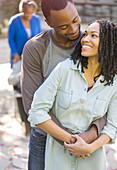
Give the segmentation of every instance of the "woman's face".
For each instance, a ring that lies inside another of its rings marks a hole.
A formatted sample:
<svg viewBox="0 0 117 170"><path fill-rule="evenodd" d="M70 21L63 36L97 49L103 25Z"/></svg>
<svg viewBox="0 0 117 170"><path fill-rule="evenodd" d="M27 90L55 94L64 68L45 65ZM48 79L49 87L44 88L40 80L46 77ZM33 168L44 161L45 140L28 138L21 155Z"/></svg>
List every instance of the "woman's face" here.
<svg viewBox="0 0 117 170"><path fill-rule="evenodd" d="M24 16L23 16L26 21L27 19L27 21L31 19L34 12L34 7L30 6L31 7L25 7L23 11L24 12Z"/></svg>
<svg viewBox="0 0 117 170"><path fill-rule="evenodd" d="M99 23L95 22L91 24L87 27L87 28L83 37L81 40L81 44L82 48L81 51L81 55L85 57L98 57L98 53L99 39Z"/></svg>

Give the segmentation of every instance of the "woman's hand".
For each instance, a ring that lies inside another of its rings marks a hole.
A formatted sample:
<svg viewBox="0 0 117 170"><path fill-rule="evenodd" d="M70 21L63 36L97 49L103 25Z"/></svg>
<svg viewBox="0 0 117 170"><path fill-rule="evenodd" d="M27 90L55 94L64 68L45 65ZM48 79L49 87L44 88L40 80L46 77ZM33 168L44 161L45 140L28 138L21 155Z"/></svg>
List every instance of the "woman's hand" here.
<svg viewBox="0 0 117 170"><path fill-rule="evenodd" d="M15 54L13 57L13 64L16 64L20 59L21 61L21 56L19 54Z"/></svg>
<svg viewBox="0 0 117 170"><path fill-rule="evenodd" d="M90 157L91 150L90 145L91 144L87 144L82 138L77 135L72 135L72 137L76 138L76 142L73 144L66 144L68 143L64 142L65 147L69 152L69 153L74 155L78 157L78 158L81 157L82 157L84 160L86 156L89 157Z"/></svg>

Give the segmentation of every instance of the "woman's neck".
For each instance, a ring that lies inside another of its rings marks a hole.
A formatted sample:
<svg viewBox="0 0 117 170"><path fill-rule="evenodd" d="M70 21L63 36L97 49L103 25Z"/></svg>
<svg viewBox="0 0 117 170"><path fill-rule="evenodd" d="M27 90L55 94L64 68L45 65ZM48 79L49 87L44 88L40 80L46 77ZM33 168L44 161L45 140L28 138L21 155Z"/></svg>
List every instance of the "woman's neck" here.
<svg viewBox="0 0 117 170"><path fill-rule="evenodd" d="M98 58L97 57L95 58L88 58L88 66L87 67L89 68L85 69L87 68L83 68L84 70L84 75L87 81L88 85L88 87L93 86L95 82L94 79L96 77L97 77L96 80L99 78L96 76L99 76L101 72L102 64L101 65L98 61Z"/></svg>
<svg viewBox="0 0 117 170"><path fill-rule="evenodd" d="M23 24L25 28L30 28L30 21L25 19L23 15L22 14L21 19Z"/></svg>

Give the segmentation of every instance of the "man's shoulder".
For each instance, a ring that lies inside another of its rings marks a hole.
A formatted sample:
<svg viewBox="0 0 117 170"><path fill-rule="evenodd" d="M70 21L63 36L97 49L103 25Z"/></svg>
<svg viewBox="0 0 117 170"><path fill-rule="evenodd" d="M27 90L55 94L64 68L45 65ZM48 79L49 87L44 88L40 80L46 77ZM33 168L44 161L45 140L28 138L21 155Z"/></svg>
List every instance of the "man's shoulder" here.
<svg viewBox="0 0 117 170"><path fill-rule="evenodd" d="M48 30L43 32L42 32L35 36L29 40L28 41L25 46L26 47L31 47L34 48L32 47L37 48L44 48L48 46L51 36L50 38L50 30Z"/></svg>
<svg viewBox="0 0 117 170"><path fill-rule="evenodd" d="M43 59L49 44L50 38L50 31L46 31L44 32L43 32L37 35L29 40L28 41L25 45L23 49L23 55L25 59L28 58L29 58L29 53L31 58L35 58L37 60L39 58L40 58L42 62Z"/></svg>
<svg viewBox="0 0 117 170"><path fill-rule="evenodd" d="M32 41L39 41L40 43L41 40L45 40L46 42L46 40L51 38L50 35L51 30L48 30L44 31L38 34L32 38Z"/></svg>

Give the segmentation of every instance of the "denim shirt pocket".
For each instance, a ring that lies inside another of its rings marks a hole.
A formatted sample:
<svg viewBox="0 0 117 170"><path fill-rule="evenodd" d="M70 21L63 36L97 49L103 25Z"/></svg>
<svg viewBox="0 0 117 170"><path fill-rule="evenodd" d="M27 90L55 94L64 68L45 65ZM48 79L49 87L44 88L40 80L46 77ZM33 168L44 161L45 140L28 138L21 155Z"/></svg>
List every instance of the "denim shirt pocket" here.
<svg viewBox="0 0 117 170"><path fill-rule="evenodd" d="M93 112L94 116L99 117L97 116L101 117L106 114L108 107L108 100L101 96L97 96L95 102L94 101Z"/></svg>
<svg viewBox="0 0 117 170"><path fill-rule="evenodd" d="M72 90L61 89L60 87L59 91L58 96L57 95L58 101L57 102L59 107L63 108L64 109L68 109L71 103L73 92Z"/></svg>

